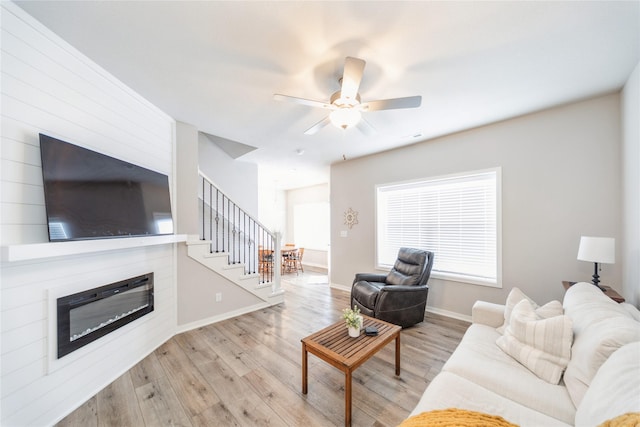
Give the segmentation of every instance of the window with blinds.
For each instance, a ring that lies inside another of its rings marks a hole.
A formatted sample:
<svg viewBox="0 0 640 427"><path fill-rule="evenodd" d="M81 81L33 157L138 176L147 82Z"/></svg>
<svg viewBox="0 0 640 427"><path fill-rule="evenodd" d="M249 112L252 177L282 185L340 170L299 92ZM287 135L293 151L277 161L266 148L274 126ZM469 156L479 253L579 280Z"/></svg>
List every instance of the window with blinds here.
<svg viewBox="0 0 640 427"><path fill-rule="evenodd" d="M400 247L411 247L425 249L435 253L432 277L497 287L501 287L500 272L500 244L499 239L500 221L500 168L471 172L453 176L439 177L416 181L378 186L376 190L377 216L377 266L381 268L392 268Z"/></svg>

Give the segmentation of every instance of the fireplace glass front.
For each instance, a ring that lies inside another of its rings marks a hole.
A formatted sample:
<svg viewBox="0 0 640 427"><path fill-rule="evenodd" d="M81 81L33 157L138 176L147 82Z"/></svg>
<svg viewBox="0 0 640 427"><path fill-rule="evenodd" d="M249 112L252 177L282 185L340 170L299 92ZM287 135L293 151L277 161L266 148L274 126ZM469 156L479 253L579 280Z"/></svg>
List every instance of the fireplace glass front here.
<svg viewBox="0 0 640 427"><path fill-rule="evenodd" d="M153 311L154 307L153 272L143 275L60 298L57 301L58 359L95 340Z"/></svg>

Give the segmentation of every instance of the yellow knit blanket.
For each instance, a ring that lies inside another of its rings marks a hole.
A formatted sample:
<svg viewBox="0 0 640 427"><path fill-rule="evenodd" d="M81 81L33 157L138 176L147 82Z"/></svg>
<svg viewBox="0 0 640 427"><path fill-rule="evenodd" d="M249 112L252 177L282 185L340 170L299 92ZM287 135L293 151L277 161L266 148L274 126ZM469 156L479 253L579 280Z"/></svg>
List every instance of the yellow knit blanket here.
<svg viewBox="0 0 640 427"><path fill-rule="evenodd" d="M418 414L407 419L401 423L398 427L423 427L427 426L442 427L519 427L515 424L510 423L499 416L491 415L478 412L454 408L430 411Z"/></svg>
<svg viewBox="0 0 640 427"><path fill-rule="evenodd" d="M454 408L440 410L435 410L418 414L407 419L401 423L398 427L487 427L519 427L515 424L510 423L499 416L491 415L478 412ZM640 412L624 414L600 424L598 427L640 427Z"/></svg>
<svg viewBox="0 0 640 427"><path fill-rule="evenodd" d="M640 412L633 413L627 413L619 416L610 420L604 422L598 427L640 427Z"/></svg>

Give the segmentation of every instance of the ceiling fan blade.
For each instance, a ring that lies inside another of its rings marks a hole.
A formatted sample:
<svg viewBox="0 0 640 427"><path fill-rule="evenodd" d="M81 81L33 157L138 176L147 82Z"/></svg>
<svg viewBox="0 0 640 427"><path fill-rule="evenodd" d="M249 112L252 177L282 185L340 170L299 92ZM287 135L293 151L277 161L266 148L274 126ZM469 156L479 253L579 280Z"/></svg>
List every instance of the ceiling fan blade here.
<svg viewBox="0 0 640 427"><path fill-rule="evenodd" d="M356 126L365 136L369 136L369 137L373 136L377 134L377 130L366 120L362 117Z"/></svg>
<svg viewBox="0 0 640 427"><path fill-rule="evenodd" d="M304 132L305 135L312 135L316 133L321 129L331 123L330 118L331 117L327 116L326 117L317 123L315 124Z"/></svg>
<svg viewBox="0 0 640 427"><path fill-rule="evenodd" d="M364 60L352 57L346 57L342 80L341 95L342 98L355 99L358 93L358 90L362 79L364 68L366 63Z"/></svg>
<svg viewBox="0 0 640 427"><path fill-rule="evenodd" d="M274 100L281 101L287 101L309 106L322 108L329 109L334 109L335 107L329 103L313 100L285 95L279 94L274 94Z"/></svg>
<svg viewBox="0 0 640 427"><path fill-rule="evenodd" d="M412 108L416 108L420 106L422 97L420 96L413 96L411 97L397 98L382 100L371 101L361 104L359 108L363 111L371 111L384 110L395 109Z"/></svg>

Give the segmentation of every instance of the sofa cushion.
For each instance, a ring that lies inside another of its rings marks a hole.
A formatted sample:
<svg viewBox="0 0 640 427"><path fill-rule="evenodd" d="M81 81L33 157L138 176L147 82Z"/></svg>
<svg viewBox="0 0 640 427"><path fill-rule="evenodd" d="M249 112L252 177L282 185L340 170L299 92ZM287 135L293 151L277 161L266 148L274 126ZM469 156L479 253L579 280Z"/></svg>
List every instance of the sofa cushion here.
<svg viewBox="0 0 640 427"><path fill-rule="evenodd" d="M566 423L530 408L528 404L521 404L499 394L493 392L469 380L450 372L441 372L432 381L411 414L413 416L428 411L451 408L458 408L481 412L500 416L506 420L524 427L538 427L542 426L555 427L566 427L574 423Z"/></svg>
<svg viewBox="0 0 640 427"><path fill-rule="evenodd" d="M565 373L565 382L575 405L580 406L583 397L596 374L604 362L619 348L629 343L640 341L640 323L630 318L618 316L608 319L604 319L590 325L579 334L576 334L572 348L572 356Z"/></svg>
<svg viewBox="0 0 640 427"><path fill-rule="evenodd" d="M615 317L631 317L628 311L620 305L605 295L601 290L589 283L583 282L572 285L566 292L563 301L564 314L572 318L574 334L579 335L586 328L590 325L604 319Z"/></svg>
<svg viewBox="0 0 640 427"><path fill-rule="evenodd" d="M612 354L602 365L593 379L576 412L576 426L597 425L620 415L632 412L640 412L640 342L635 342L624 346Z"/></svg>
<svg viewBox="0 0 640 427"><path fill-rule="evenodd" d="M532 304L536 312L540 317L545 318L551 317L563 314L563 309L562 304L558 301L552 301L546 304L541 307L525 294L518 288L513 288L510 292L505 303L504 318L504 324L497 330L501 333L504 333L510 322L512 310L520 301L525 300Z"/></svg>
<svg viewBox="0 0 640 427"><path fill-rule="evenodd" d="M619 304L621 308L625 309L631 316L635 320L640 322L640 310L639 310L634 306L626 302L624 303Z"/></svg>
<svg viewBox="0 0 640 427"><path fill-rule="evenodd" d="M498 338L497 343L500 348L526 367L540 378L552 384L558 384L563 372L569 361L573 334L570 319L566 316L560 315L545 319L535 313L533 305L527 300L522 300L513 308L510 324L503 336Z"/></svg>
<svg viewBox="0 0 640 427"><path fill-rule="evenodd" d="M562 421L568 424L572 424L575 416L575 408L564 385L551 384L539 378L525 367L504 352L495 344L500 335L494 327L478 324L472 324L468 329L456 350L443 367L443 371L453 373L508 399ZM512 422L518 421L508 419Z"/></svg>
<svg viewBox="0 0 640 427"><path fill-rule="evenodd" d="M575 284L567 290L563 303L565 314L571 318L573 325L574 339L571 358L564 375L564 381L575 406L579 406L591 382L599 368L610 355L619 348L628 343L640 341L640 322L636 321L629 310L609 298L600 290L591 284L585 282Z"/></svg>

